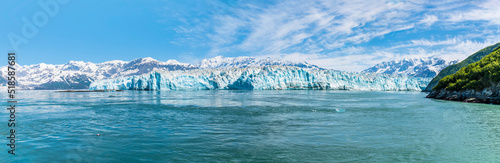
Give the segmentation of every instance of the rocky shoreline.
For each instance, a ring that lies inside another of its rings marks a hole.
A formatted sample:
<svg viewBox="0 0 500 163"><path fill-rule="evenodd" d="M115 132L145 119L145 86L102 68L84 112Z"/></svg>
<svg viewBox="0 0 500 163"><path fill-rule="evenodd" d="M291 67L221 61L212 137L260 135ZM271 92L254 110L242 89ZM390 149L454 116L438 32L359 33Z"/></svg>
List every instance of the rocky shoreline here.
<svg viewBox="0 0 500 163"><path fill-rule="evenodd" d="M480 91L473 90L457 91L449 91L444 89L431 91L426 97L428 98L443 99L441 100L459 101L473 103L481 103L496 104L500 104L500 87L496 86L492 87L489 87Z"/></svg>

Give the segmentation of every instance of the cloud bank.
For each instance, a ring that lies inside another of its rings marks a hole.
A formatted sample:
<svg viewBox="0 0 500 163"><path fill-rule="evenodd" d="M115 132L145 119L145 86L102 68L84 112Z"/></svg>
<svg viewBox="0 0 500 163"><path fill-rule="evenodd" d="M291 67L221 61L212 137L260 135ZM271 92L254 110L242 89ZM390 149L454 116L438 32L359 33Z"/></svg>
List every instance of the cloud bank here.
<svg viewBox="0 0 500 163"><path fill-rule="evenodd" d="M173 28L178 34L177 44L191 44L207 48L204 58L218 55L233 56L275 57L295 61L304 61L328 68L350 71L360 71L377 63L396 59L435 56L439 56L447 60L463 59L477 50L500 41L498 35L500 31L500 13L499 0L482 1L478 2L462 1L442 1L442 2L414 0L403 1L393 0L372 1L350 0L341 1L321 0L307 0L285 1L278 0L269 2L239 1L230 3L223 1L206 1L207 11L217 11L194 16L176 15L175 18L183 21L182 25Z"/></svg>

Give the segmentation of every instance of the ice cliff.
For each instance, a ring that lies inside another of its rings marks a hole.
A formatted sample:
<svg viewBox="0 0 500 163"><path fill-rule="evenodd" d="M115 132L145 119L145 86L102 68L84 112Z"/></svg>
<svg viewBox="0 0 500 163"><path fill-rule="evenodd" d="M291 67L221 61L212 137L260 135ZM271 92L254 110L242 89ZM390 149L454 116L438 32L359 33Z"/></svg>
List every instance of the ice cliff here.
<svg viewBox="0 0 500 163"><path fill-rule="evenodd" d="M212 69L178 70L176 71L156 71L145 75L124 77L113 79L103 80L92 82L89 89L92 90L108 90L112 89L119 90L223 90L227 89L260 90L299 89L320 89L343 90L362 90L385 91L421 91L429 82L431 78L419 78L403 76L381 74L365 73L355 73L330 70L326 70L304 69L296 67L268 66L262 67L234 68Z"/></svg>

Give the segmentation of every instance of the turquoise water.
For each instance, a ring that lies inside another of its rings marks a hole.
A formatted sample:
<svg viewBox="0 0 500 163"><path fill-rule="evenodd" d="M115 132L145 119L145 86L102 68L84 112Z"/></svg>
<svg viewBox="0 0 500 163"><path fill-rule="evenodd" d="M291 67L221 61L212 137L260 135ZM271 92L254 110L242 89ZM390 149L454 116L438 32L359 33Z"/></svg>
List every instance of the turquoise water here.
<svg viewBox="0 0 500 163"><path fill-rule="evenodd" d="M346 91L181 91L156 92L140 91L73 93L60 93L52 91L20 91L18 97L19 102L16 117L17 144L15 157L7 154L8 110L2 109L0 131L2 135L0 150L1 162L132 162L145 161L168 162L374 162L404 162L411 161L430 162L500 162L500 106L442 101L424 98L426 94L418 92L368 92ZM3 105L7 107L6 98L2 98ZM3 92L2 97L8 96Z"/></svg>

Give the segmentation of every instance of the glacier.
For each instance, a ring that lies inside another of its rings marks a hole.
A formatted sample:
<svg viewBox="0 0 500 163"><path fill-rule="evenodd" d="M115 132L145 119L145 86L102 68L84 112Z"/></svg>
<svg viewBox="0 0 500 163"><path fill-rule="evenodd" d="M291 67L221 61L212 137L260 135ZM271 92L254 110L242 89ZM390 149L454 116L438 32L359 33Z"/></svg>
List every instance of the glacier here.
<svg viewBox="0 0 500 163"><path fill-rule="evenodd" d="M175 59L171 59L167 61L159 61L149 57L136 59L129 61L114 60L101 63L97 63L78 61L71 61L65 64L56 65L43 63L31 65L16 65L18 79L16 87L20 89L35 89L39 90L62 89L88 89L91 82L98 80L111 79L119 77L142 75L153 71L176 70L206 69L227 68L235 67L236 68L267 66L275 65L280 66L291 66L312 69L323 69L323 68L304 62L295 62L284 60L279 60L271 58L258 59L253 57L226 57L219 56L209 59L204 59L195 65L179 62ZM7 87L7 73L8 66L2 66L0 73L0 89Z"/></svg>
<svg viewBox="0 0 500 163"><path fill-rule="evenodd" d="M431 78L422 78L383 74L368 73L348 72L332 70L305 69L297 67L273 66L263 66L261 67L233 68L207 69L181 70L169 71L154 71L148 74L142 75L123 77L113 79L99 80L92 82L89 87L90 90L269 90L292 89L345 90L388 91L421 91L430 82Z"/></svg>

